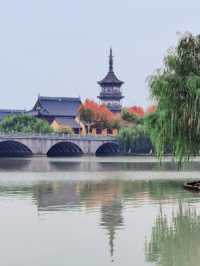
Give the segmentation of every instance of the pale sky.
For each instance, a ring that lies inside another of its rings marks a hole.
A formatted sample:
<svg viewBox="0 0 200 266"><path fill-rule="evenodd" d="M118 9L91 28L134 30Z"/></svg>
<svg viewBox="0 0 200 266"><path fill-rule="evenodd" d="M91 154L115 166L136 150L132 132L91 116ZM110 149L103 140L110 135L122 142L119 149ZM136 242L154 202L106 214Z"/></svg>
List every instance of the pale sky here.
<svg viewBox="0 0 200 266"><path fill-rule="evenodd" d="M123 88L124 98L124 105L138 105L147 106L150 102L146 78L162 65L162 59L168 48L176 44L178 37L177 32L189 31L195 34L200 33L200 1L170 0L166 1L154 0L72 0L0 0L0 87L1 91L0 108L22 108L31 109L38 94L45 96L79 96L83 99L90 98L95 100L99 92L97 81L104 77L108 68L108 55L110 46L112 46L114 57L114 69L119 78L125 82Z"/></svg>

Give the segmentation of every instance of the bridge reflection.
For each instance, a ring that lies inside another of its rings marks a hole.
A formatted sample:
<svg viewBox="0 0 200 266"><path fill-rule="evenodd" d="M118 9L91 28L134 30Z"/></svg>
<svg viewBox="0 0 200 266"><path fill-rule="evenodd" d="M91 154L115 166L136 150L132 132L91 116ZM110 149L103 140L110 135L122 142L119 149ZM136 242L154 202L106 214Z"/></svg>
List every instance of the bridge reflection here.
<svg viewBox="0 0 200 266"><path fill-rule="evenodd" d="M68 172L84 172L86 177L96 179L98 173L99 175L104 172L110 172L119 173L123 171L128 172L134 171L134 173L141 173L150 172L151 174L158 175L160 171L166 171L170 172L170 176L177 177L178 173L177 174L178 167L176 163L169 160L165 161L161 164L153 158L146 157L130 157L106 158L81 157L69 158L47 158L36 157L34 158L0 158L0 171L18 171L20 166L20 171L31 172L54 172L58 171L67 173ZM191 172L195 172L193 175L199 171L200 171L200 161L195 161L184 164L181 171Z"/></svg>

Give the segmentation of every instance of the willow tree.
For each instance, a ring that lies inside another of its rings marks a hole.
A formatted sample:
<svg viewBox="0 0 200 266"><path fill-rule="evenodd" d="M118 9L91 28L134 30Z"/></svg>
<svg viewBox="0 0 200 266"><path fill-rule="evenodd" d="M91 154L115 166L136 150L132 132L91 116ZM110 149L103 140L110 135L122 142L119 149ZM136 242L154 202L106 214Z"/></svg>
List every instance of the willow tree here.
<svg viewBox="0 0 200 266"><path fill-rule="evenodd" d="M147 129L150 135L152 141L156 149L157 154L160 158L164 153L165 147L170 144L172 148L173 153L180 163L183 159L189 159L191 155L199 154L200 148L200 35L196 36L188 33L180 38L176 47L169 50L164 60L164 66L158 70L150 77L149 82L152 97L156 103L157 107L156 112L149 115L146 120Z"/></svg>

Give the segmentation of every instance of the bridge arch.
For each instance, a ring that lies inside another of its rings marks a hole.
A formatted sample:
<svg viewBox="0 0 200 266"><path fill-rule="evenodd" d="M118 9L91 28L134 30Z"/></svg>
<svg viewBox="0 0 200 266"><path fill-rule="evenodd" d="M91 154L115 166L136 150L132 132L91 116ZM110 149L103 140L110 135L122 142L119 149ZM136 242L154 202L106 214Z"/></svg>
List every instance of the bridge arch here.
<svg viewBox="0 0 200 266"><path fill-rule="evenodd" d="M12 140L8 140L4 141L1 141L0 144L0 157L22 157L31 156L33 154L31 150L31 149L24 144L20 142Z"/></svg>
<svg viewBox="0 0 200 266"><path fill-rule="evenodd" d="M111 156L118 155L120 151L119 144L114 142L107 142L103 144L96 150L96 156Z"/></svg>
<svg viewBox="0 0 200 266"><path fill-rule="evenodd" d="M47 152L47 156L52 157L60 157L75 156L79 156L83 154L83 152L81 148L76 144L72 142L66 141L62 141L53 145Z"/></svg>

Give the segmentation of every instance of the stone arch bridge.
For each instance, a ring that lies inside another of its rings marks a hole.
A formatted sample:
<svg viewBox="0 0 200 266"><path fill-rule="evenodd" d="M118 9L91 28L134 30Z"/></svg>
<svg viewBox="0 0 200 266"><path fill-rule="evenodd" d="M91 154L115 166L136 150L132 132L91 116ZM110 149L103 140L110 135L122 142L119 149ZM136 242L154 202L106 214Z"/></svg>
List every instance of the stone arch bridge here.
<svg viewBox="0 0 200 266"><path fill-rule="evenodd" d="M113 155L119 153L119 145L117 139L109 136L83 136L59 134L0 134L0 157L10 157L21 156L36 155L59 156L69 156L85 154L98 155Z"/></svg>

